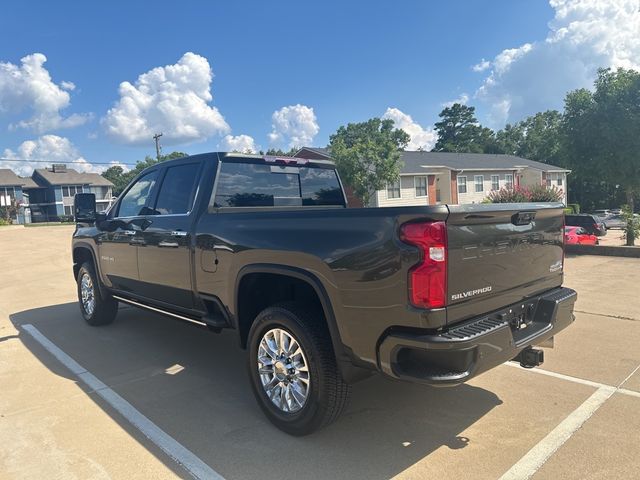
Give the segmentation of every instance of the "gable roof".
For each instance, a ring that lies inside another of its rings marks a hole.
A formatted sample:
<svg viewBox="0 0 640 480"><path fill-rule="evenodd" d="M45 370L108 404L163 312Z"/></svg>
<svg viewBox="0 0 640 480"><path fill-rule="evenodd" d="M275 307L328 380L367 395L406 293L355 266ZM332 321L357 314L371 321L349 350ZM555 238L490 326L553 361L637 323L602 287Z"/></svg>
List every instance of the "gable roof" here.
<svg viewBox="0 0 640 480"><path fill-rule="evenodd" d="M408 174L424 172L424 167L429 167L442 166L455 170L479 170L490 169L511 170L524 167L528 168L532 168L543 171L571 171L560 167L531 160L512 155L500 154L465 153L443 152L405 151L400 154L404 164L401 173Z"/></svg>
<svg viewBox="0 0 640 480"><path fill-rule="evenodd" d="M0 186L4 187L13 186L30 186L34 183L29 179L17 176L11 169L0 169Z"/></svg>
<svg viewBox="0 0 640 480"><path fill-rule="evenodd" d="M401 156L403 163L401 174L416 174L425 172L425 167L437 167L455 170L485 170L489 169L512 170L523 167L546 171L554 171L571 172L569 170L553 165L535 161L512 155L500 154L437 152L414 151L402 151ZM310 158L314 155L330 159L330 152L329 148L311 147L303 147L296 153L295 157Z"/></svg>
<svg viewBox="0 0 640 480"><path fill-rule="evenodd" d="M83 173L67 167L65 171L57 171L55 172L50 169L34 169L33 178L38 185L45 186L74 185L112 186L112 182L96 173Z"/></svg>

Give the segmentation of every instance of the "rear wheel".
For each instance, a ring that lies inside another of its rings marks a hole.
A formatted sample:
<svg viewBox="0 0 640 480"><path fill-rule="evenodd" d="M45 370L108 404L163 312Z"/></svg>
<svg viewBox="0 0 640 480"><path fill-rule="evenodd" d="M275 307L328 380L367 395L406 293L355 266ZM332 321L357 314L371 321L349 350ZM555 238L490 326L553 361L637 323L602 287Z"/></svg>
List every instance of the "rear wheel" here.
<svg viewBox="0 0 640 480"><path fill-rule="evenodd" d="M85 262L80 268L78 272L77 285L78 296L80 309L84 319L90 325L95 326L104 325L112 323L116 316L118 307L118 302L110 296L104 296L101 294L97 278L93 264L90 262Z"/></svg>
<svg viewBox="0 0 640 480"><path fill-rule="evenodd" d="M267 308L258 315L251 328L248 339L249 357L249 372L254 393L262 410L271 422L280 429L292 435L307 435L333 422L343 410L350 394L350 386L344 382L337 366L328 329L321 315L294 303L286 303Z"/></svg>

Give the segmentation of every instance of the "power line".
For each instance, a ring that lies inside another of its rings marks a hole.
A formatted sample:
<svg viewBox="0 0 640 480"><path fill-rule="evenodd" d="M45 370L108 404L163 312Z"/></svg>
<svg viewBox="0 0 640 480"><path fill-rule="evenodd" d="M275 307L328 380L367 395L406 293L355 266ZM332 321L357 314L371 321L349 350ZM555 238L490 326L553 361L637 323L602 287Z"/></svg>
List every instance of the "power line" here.
<svg viewBox="0 0 640 480"><path fill-rule="evenodd" d="M59 161L59 163L70 164L79 164L102 165L106 165L115 166L119 165L136 166L138 163L119 162L121 161L111 162L98 162L82 161L75 160L71 161ZM9 158L0 158L0 161L13 162L45 163L52 164L57 163L56 161L37 159L10 158Z"/></svg>

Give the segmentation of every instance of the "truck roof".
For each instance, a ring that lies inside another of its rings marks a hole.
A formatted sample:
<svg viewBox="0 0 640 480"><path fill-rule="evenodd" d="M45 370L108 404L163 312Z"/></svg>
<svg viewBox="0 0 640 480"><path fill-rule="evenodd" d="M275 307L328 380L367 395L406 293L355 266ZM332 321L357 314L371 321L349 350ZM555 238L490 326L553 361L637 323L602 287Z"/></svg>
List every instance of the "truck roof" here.
<svg viewBox="0 0 640 480"><path fill-rule="evenodd" d="M286 156L275 156L243 153L237 152L210 152L208 153L196 154L161 162L162 165L181 162L187 159L195 157L211 157L212 160L239 162L250 160L253 163L277 164L295 166L302 166L304 165L325 168L335 168L335 163L328 160L310 159Z"/></svg>

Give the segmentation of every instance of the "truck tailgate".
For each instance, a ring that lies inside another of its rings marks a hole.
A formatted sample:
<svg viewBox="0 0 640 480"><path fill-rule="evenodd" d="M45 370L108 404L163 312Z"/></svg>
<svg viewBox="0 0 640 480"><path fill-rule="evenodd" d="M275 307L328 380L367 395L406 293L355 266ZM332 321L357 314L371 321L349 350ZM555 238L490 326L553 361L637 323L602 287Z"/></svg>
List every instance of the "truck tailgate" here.
<svg viewBox="0 0 640 480"><path fill-rule="evenodd" d="M451 324L473 315L478 315L507 304L518 302L526 297L561 285L563 273L563 206L557 203L549 204L496 204L451 206L447 221L448 255L447 288L448 292L447 323Z"/></svg>

